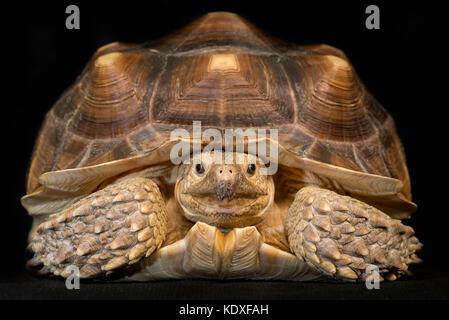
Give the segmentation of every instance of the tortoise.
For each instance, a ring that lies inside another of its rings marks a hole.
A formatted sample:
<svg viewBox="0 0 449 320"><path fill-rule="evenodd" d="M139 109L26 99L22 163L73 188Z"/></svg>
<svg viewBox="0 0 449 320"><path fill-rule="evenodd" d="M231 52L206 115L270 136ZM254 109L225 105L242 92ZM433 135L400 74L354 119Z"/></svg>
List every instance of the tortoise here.
<svg viewBox="0 0 449 320"><path fill-rule="evenodd" d="M70 266L76 267L81 278L145 281L149 280L190 278L314 280L327 281L363 281L376 270L381 280L393 280L408 272L409 265L420 261L416 253L422 246L411 227L401 223L418 208L411 200L410 180L403 148L391 116L364 86L344 52L327 45L294 45L270 37L234 13L214 12L204 16L172 35L140 45L113 43L99 48L74 83L66 90L48 113L37 139L27 178L27 193L21 202L33 218L28 247L34 254L26 266L38 274L65 277L72 274ZM258 130L256 136L243 136L243 149L233 140L225 147L210 148L211 137L203 134L212 129L222 134L237 128ZM180 144L192 146L180 161L173 161L173 149ZM249 147L254 143L270 146L270 157ZM199 137L191 134L199 122L204 130ZM176 130L189 133L187 137L172 137ZM275 168L274 172L263 174L268 167Z"/></svg>

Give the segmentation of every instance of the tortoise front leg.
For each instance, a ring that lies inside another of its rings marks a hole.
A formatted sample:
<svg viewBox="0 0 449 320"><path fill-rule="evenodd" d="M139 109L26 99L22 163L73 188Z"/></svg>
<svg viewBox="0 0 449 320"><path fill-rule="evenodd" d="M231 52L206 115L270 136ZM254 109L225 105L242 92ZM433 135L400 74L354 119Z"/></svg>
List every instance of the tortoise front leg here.
<svg viewBox="0 0 449 320"><path fill-rule="evenodd" d="M298 191L294 201L289 209L286 220L286 229L291 250L301 259L305 260L308 264L329 277L347 281L361 280L369 276L365 272L368 266L379 268L379 273L391 281L408 270L408 265L419 261L415 253L423 246L414 235L414 231L411 227L403 225L400 221L392 218L375 208L348 196L342 196L334 192L316 187L309 186Z"/></svg>
<svg viewBox="0 0 449 320"><path fill-rule="evenodd" d="M91 278L100 276L120 268L130 265L151 254L159 247L165 238L166 230L166 213L165 204L157 185L150 179L139 177L120 180L80 200L61 212L53 215L39 226L36 233L31 240L29 247L35 254L31 264L42 264L47 272L65 277L70 276L67 266L75 266L79 268L81 278Z"/></svg>

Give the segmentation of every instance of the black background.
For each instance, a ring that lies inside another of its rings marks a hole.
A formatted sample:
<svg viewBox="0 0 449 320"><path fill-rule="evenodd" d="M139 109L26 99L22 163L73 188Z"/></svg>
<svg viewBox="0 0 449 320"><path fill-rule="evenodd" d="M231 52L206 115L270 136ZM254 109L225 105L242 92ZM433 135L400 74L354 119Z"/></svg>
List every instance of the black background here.
<svg viewBox="0 0 449 320"><path fill-rule="evenodd" d="M446 269L448 218L447 169L445 111L448 103L442 97L447 90L444 78L446 31L439 27L438 13L442 10L437 3L423 2L416 3L401 1L394 4L381 1L364 1L337 3L316 1L227 2L173 2L135 1L109 2L60 1L56 3L29 4L2 13L14 21L6 31L19 43L15 50L8 50L19 62L4 61L5 67L15 66L9 82L13 87L3 95L15 98L2 109L5 132L4 158L12 161L3 172L7 208L3 214L1 253L4 260L1 264L5 297L36 297L32 293L8 294L8 288L20 289L16 283L33 283L37 288L51 282L50 286L57 287L59 282L33 279L22 272L28 256L25 252L27 234L31 220L20 205L19 198L24 194L25 177L35 138L45 114L63 91L75 79L96 49L105 44L116 41L139 43L161 37L174 31L210 11L231 11L239 14L270 34L287 41L302 44L326 43L343 50L354 65L360 77L377 99L392 113L404 145L411 177L413 195L419 209L407 223L413 226L425 247L420 255L425 261L422 266L415 268L415 277L402 279L386 286L394 291L380 293L371 297L406 298L447 297L449 291ZM315 297L348 297L357 298L360 286L327 286L323 284L310 284L309 289L298 285L301 290L312 290ZM81 14L81 30L67 30L65 26L65 7L70 4L78 4ZM380 30L367 30L365 26L365 9L371 3L380 7ZM215 290L205 298L220 298L226 288L232 293L232 285L201 280L197 286L214 284ZM184 297L192 283L183 281L170 284L178 287L178 297ZM266 282L268 292L271 285L287 295L293 284L275 284ZM250 293L254 284L248 282L247 287ZM297 292L292 297L302 297ZM243 282L235 282L239 287ZM134 288L134 294L140 290Z"/></svg>

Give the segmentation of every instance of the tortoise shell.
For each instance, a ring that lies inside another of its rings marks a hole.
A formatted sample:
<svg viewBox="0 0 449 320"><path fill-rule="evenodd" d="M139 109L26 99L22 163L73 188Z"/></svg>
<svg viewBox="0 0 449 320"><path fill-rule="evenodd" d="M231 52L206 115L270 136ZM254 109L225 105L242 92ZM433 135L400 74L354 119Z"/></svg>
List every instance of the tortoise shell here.
<svg viewBox="0 0 449 320"><path fill-rule="evenodd" d="M405 184L401 195L410 200L410 183L403 150L392 118L364 87L347 58L341 51L327 45L299 46L285 43L267 36L243 18L231 13L209 13L176 33L160 40L139 45L112 43L99 49L76 80L62 95L47 115L37 140L30 167L27 183L27 194L39 188L38 177L45 172L89 166L147 153L169 139L171 131L177 127L191 130L193 120L200 120L203 128L275 128L279 130L279 143L288 150L306 158L349 169L399 179Z"/></svg>

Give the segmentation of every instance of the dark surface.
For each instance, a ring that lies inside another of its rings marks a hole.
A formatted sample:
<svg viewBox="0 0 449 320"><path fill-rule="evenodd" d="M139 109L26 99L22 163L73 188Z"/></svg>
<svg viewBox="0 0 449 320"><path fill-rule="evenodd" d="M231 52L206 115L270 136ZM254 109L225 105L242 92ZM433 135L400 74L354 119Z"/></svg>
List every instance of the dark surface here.
<svg viewBox="0 0 449 320"><path fill-rule="evenodd" d="M197 3L189 1L127 2L93 2L76 1L81 10L81 30L65 30L65 7L73 2L63 1L57 3L34 3L22 8L4 10L5 15L13 20L5 30L14 41L5 47L14 58L3 60L3 65L13 67L13 74L7 78L13 89L3 90L5 98L13 98L2 106L2 157L8 161L2 172L3 194L2 222L0 248L1 271L0 298L12 299L109 298L115 299L132 298L166 299L170 298L207 299L221 298L282 299L316 298L353 299L405 299L448 298L449 282L446 269L447 263L448 222L446 185L447 181L447 118L445 114L447 103L447 78L442 70L447 60L443 47L448 33L438 25L437 13L442 11L438 3L401 1L394 2L375 1L381 12L381 30L369 30L365 29L365 9L372 1L336 3L318 1L260 2L231 3L211 2ZM404 145L411 177L413 198L420 208L406 224L413 226L419 239L425 244L424 251L419 254L426 262L416 269L415 276L390 283L381 284L381 290L367 291L363 285L275 282L213 281L198 280L115 284L85 283L79 291L66 291L63 281L36 279L24 273L26 239L31 221L18 201L24 193L25 176L34 141L45 114L63 91L75 79L96 49L105 44L115 41L139 43L166 35L210 11L231 11L239 14L270 34L285 40L300 44L327 43L343 50L354 65L357 72L372 93L392 114Z"/></svg>
<svg viewBox="0 0 449 320"><path fill-rule="evenodd" d="M0 282L0 299L133 299L166 300L182 299L195 300L241 300L256 300L260 299L275 300L320 299L378 299L382 300L401 299L449 299L449 278L447 270L431 269L419 265L414 269L414 276L400 279L394 282L382 282L378 290L368 290L364 283L310 283L279 281L251 281L235 280L225 281L198 279L162 281L143 283L105 283L81 282L79 290L67 290L63 279L40 279L24 273Z"/></svg>

